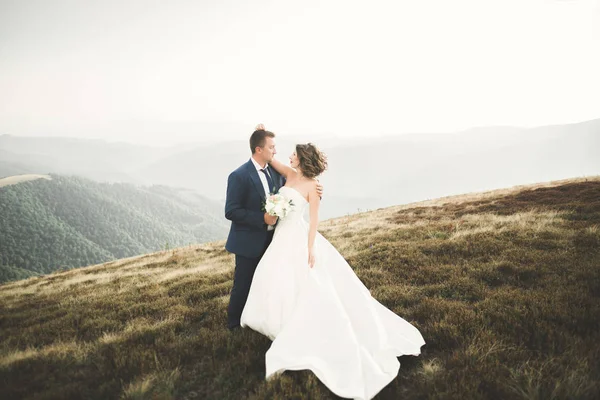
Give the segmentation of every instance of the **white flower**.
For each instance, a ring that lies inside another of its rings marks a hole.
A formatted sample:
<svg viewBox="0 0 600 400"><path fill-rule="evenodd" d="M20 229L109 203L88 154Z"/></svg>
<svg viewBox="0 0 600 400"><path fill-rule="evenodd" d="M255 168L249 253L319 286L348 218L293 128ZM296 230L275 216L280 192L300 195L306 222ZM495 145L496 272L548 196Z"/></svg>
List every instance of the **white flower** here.
<svg viewBox="0 0 600 400"><path fill-rule="evenodd" d="M280 218L284 218L292 209L293 205L289 199L284 196L280 194L275 194L267 197L265 207L265 211L272 216L276 216Z"/></svg>
<svg viewBox="0 0 600 400"><path fill-rule="evenodd" d="M272 215L273 210L274 206L274 204L270 203L267 202L266 207L265 205L265 210L268 214Z"/></svg>

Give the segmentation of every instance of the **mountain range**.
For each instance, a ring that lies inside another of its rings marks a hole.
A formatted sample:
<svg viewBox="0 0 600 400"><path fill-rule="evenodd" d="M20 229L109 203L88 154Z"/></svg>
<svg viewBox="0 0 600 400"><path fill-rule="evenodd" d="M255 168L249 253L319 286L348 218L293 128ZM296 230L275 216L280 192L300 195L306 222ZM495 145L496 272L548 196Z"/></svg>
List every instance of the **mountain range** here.
<svg viewBox="0 0 600 400"><path fill-rule="evenodd" d="M329 156L329 169L321 178L325 188L321 214L324 219L387 206L462 193L600 173L600 119L580 123L533 128L495 127L475 128L461 132L444 134L413 134L390 137L342 139L328 138L321 141L311 138L286 137L284 133L277 133L278 158L286 163L295 143L313 141ZM0 177L19 173L44 173L74 174L100 181L137 183L147 185L156 184L193 189L206 197L224 203L227 175L250 157L247 139L186 144L162 148L85 139L25 137L2 135L0 139Z"/></svg>

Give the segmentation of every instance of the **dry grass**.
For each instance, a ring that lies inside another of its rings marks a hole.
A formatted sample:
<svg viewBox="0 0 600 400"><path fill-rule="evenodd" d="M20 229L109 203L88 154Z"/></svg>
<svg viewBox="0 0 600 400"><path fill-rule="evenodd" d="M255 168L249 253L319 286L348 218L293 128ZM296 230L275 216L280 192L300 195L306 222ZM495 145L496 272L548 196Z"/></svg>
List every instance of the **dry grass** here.
<svg viewBox="0 0 600 400"><path fill-rule="evenodd" d="M40 179L53 180L49 175L29 174L25 174L23 175L19 175L7 177L0 179L0 187L17 184L23 182L35 180Z"/></svg>
<svg viewBox="0 0 600 400"><path fill-rule="evenodd" d="M400 375L377 396L383 399L445 399L449 398L596 399L600 393L600 236L600 179L581 179L450 198L374 211L323 222L320 231L338 248L378 300L419 328L427 342L420 357L402 357ZM233 260L220 242L167 251L0 285L0 399L113 399L189 399L196 398L239 399L293 398L324 399L335 398L309 371L288 372L269 382L264 381L264 355L271 341L250 329L231 334L226 328L226 309L231 287Z"/></svg>

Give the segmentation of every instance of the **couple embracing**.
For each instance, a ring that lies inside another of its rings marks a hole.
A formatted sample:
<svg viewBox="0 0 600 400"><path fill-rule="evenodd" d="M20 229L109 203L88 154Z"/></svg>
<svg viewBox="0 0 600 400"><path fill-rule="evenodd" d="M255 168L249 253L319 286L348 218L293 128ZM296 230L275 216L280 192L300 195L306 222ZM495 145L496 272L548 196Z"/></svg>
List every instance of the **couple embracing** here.
<svg viewBox="0 0 600 400"><path fill-rule="evenodd" d="M273 341L266 355L266 379L288 370L311 370L332 392L341 397L356 399L371 399L397 376L400 364L397 358L402 355L419 355L424 339L415 327L375 300L342 256L317 230L319 207L323 189L316 179L328 167L325 155L311 143L296 145L288 166L276 160L275 134L259 125L250 137L251 159L229 175L225 211L226 218L233 221L225 248L235 255L234 281L228 308L228 327L232 330L248 327L268 337ZM270 193L278 193L293 205L286 217L278 218L263 211Z"/></svg>

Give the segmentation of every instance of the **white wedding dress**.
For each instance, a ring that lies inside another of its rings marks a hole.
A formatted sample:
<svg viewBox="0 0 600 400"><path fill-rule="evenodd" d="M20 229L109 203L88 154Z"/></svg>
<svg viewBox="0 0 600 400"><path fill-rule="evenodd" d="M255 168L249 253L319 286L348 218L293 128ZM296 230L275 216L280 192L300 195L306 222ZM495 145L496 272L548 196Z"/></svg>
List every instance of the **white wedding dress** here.
<svg viewBox="0 0 600 400"><path fill-rule="evenodd" d="M295 207L286 217L278 222L272 242L257 267L241 319L241 326L247 326L269 337L273 342L266 354L266 378L287 370L311 370L332 392L341 397L357 399L371 399L397 376L400 365L397 357L403 355L418 355L425 342L419 330L375 300L339 252L317 231L314 247L316 263L312 269L308 266L308 222L303 218L309 204L296 189L283 186L279 192L293 201Z"/></svg>

